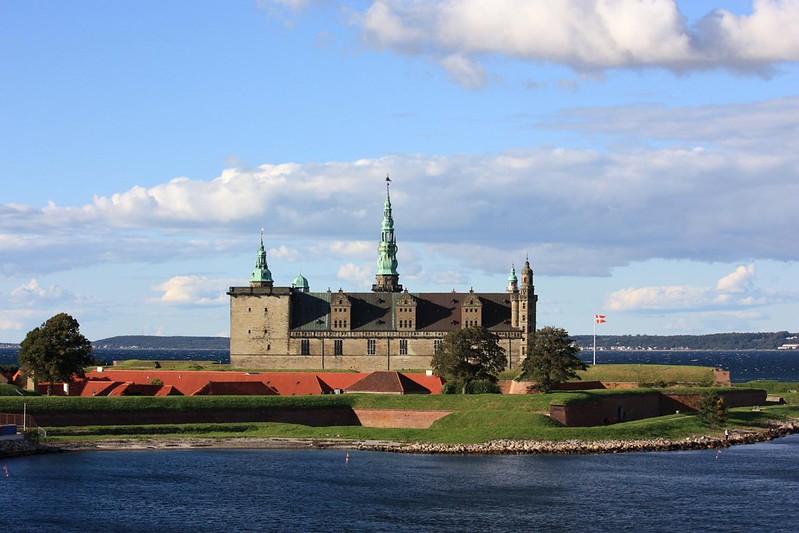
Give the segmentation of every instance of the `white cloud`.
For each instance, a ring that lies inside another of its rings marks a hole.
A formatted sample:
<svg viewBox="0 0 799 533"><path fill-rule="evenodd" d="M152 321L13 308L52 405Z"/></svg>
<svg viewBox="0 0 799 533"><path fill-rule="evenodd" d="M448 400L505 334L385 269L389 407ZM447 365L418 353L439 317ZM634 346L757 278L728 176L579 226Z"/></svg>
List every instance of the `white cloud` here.
<svg viewBox="0 0 799 533"><path fill-rule="evenodd" d="M452 54L441 59L441 64L451 75L454 80L463 85L469 88L476 88L482 86L485 82L485 75L481 67L467 57L461 54Z"/></svg>
<svg viewBox="0 0 799 533"><path fill-rule="evenodd" d="M752 264L740 266L733 272L722 278L718 281L716 289L722 293L744 293L751 289L753 285L753 279L755 275L755 266Z"/></svg>
<svg viewBox="0 0 799 533"><path fill-rule="evenodd" d="M371 266L357 265L353 263L347 263L339 267L337 271L337 277L341 280L348 282L348 286L353 287L357 287L360 291L367 287L371 287L374 282L375 277L374 268Z"/></svg>
<svg viewBox="0 0 799 533"><path fill-rule="evenodd" d="M219 288L231 285L234 280L215 279L194 275L179 275L172 278L152 289L162 293L160 297L151 301L168 305L228 305L227 296Z"/></svg>
<svg viewBox="0 0 799 533"><path fill-rule="evenodd" d="M0 311L0 332L9 331L19 332L24 330L29 327L30 323L35 320L40 316L40 311L32 309L16 309L2 308Z"/></svg>
<svg viewBox="0 0 799 533"><path fill-rule="evenodd" d="M524 61L558 63L579 71L654 67L680 72L699 69L724 68L739 71L770 72L777 63L799 61L799 32L792 31L799 26L799 0L755 0L752 14L738 15L722 9L711 12L691 27L673 0L644 0L620 2L612 0L577 0L569 2L553 2L549 0L444 0L425 2L408 2L404 0L376 0L356 18L367 41L380 48L390 49L400 53L438 58L456 80L468 86L475 86L475 75L456 75L463 71L482 72L476 61L487 55L496 55Z"/></svg>
<svg viewBox="0 0 799 533"><path fill-rule="evenodd" d="M299 251L289 247L282 245L277 248L271 248L267 255L267 261L271 258L288 261L297 261L301 257Z"/></svg>
<svg viewBox="0 0 799 533"><path fill-rule="evenodd" d="M55 285L48 287L41 287L39 283L36 279L31 279L28 283L14 288L11 292L12 299L24 302L32 303L38 300L60 300L64 295L63 290Z"/></svg>
<svg viewBox="0 0 799 533"><path fill-rule="evenodd" d="M351 259L368 259L376 256L377 245L376 241L367 241L363 240L357 241L347 241L335 240L333 241L324 243L317 245L312 248L315 254L326 256L329 255L340 258Z"/></svg>
<svg viewBox="0 0 799 533"><path fill-rule="evenodd" d="M595 149L534 146L489 154L424 155L396 154L380 158L318 163L263 165L254 169L229 169L210 181L180 179L102 197L83 207L1 207L4 234L0 234L0 273L28 276L102 263L152 263L254 252L258 228L267 227L268 257L296 262L332 257L357 262L374 258L383 208L384 180L387 171L394 177L391 192L401 259L407 263L414 246L449 246L449 255L485 271L503 268L528 253L543 272L558 275L606 275L612 267L655 258L732 262L772 259L778 261L799 260L799 248L788 246L799 218L793 199L799 196L799 156L792 145L799 113L799 97L745 105L662 109L609 108L589 109L554 117L541 127L608 134L608 147ZM691 134L701 139L672 144L662 141ZM638 137L633 147L624 143L625 136Z"/></svg>
<svg viewBox="0 0 799 533"><path fill-rule="evenodd" d="M714 288L688 285L658 286L621 289L610 294L606 302L607 309L611 311L658 311L691 310L707 308L744 307L763 305L777 301L779 297L762 294L754 287L755 264L737 266L735 271L721 278Z"/></svg>

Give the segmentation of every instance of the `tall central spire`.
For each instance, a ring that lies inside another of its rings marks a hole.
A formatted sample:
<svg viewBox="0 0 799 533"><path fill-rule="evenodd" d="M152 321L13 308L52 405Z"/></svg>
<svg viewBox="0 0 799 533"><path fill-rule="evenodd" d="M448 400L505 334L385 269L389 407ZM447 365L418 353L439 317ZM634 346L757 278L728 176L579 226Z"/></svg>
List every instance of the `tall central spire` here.
<svg viewBox="0 0 799 533"><path fill-rule="evenodd" d="M263 240L264 231L262 227L261 231L260 244L256 259L256 265L251 275L250 285L256 287L268 286L271 287L273 283L272 277L266 261L266 253Z"/></svg>
<svg viewBox="0 0 799 533"><path fill-rule="evenodd" d="M375 292L402 292L402 287L398 282L399 275L397 271L398 262L396 255L398 249L394 234L394 225L390 197L390 178L387 173L386 180L386 197L384 205L384 211L381 229L381 239L378 248L378 254L376 282L371 289Z"/></svg>

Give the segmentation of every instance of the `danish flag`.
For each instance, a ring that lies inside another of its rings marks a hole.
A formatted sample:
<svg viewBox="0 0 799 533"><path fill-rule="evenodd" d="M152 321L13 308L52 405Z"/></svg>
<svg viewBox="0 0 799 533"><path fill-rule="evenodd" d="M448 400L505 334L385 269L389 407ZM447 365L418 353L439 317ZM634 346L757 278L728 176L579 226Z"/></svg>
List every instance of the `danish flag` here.
<svg viewBox="0 0 799 533"><path fill-rule="evenodd" d="M595 314L595 323L598 324L602 324L606 322L605 317L605 315L597 314Z"/></svg>

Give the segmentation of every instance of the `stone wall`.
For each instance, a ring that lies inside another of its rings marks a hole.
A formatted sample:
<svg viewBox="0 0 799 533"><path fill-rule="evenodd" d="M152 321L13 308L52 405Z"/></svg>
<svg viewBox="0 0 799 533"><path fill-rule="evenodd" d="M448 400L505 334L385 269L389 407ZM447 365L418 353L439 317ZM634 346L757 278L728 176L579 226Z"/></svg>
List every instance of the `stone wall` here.
<svg viewBox="0 0 799 533"><path fill-rule="evenodd" d="M433 423L451 413L451 411L427 411L362 409L354 410L349 407L332 407L330 408L301 409L270 408L266 409L204 410L158 411L132 411L40 413L36 416L36 423L43 426L52 427L103 425L135 425L160 424L260 422L273 422L299 424L315 427L336 426L356 426L390 428L404 428L427 429Z"/></svg>
<svg viewBox="0 0 799 533"><path fill-rule="evenodd" d="M241 287L230 288L230 349L231 365L240 367L245 366L242 361L251 360L259 356L269 356L273 354L280 356L290 354L288 337L290 297L288 289L259 287L257 288Z"/></svg>
<svg viewBox="0 0 799 533"><path fill-rule="evenodd" d="M702 396L702 392L669 392L668 390L600 397L582 402L574 402L562 405L552 404L550 411L550 416L565 426L574 427L594 426L666 415L681 411L695 411ZM745 390L726 389L718 393L723 396L728 407L740 407L764 405L766 400L766 390Z"/></svg>
<svg viewBox="0 0 799 533"><path fill-rule="evenodd" d="M358 418L350 407L331 407L329 408L303 409L271 408L265 409L216 409L165 411L107 411L38 413L34 419L39 426L51 427L105 425L137 425L203 423L270 422L301 424L314 427L360 425Z"/></svg>

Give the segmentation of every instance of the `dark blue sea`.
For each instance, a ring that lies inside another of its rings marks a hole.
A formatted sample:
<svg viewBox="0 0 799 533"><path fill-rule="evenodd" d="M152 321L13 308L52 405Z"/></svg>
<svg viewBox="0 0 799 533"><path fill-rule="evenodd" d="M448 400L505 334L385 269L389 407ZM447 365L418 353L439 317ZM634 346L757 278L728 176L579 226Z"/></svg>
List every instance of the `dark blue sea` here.
<svg viewBox="0 0 799 533"><path fill-rule="evenodd" d="M772 350L768 351L597 351L597 364L668 364L710 366L730 370L732 382L739 383L764 379L791 382L799 382L799 351L783 350ZM147 360L193 360L218 361L225 364L229 363L229 352L214 350L160 350L96 349L95 357L110 364L115 360L142 359ZM0 348L0 365L17 365L18 348ZM589 349L580 353L583 360L590 363L593 355Z"/></svg>
<svg viewBox="0 0 799 533"><path fill-rule="evenodd" d="M154 361L170 360L189 361L216 361L222 364L228 364L230 360L229 350L175 349L170 350L158 349L94 349L93 353L98 362L109 365L116 361L135 359ZM18 348L0 347L0 365L18 365Z"/></svg>
<svg viewBox="0 0 799 533"><path fill-rule="evenodd" d="M0 470L0 496L4 510L3 531L38 532L79 531L83 532L128 531L136 532L251 531L302 532L340 531L416 532L469 531L623 531L796 532L799 499L799 434L766 443L728 448L721 451L660 452L585 456L430 456L351 451L348 464L343 450L197 450L80 452L5 460L8 478Z"/></svg>

